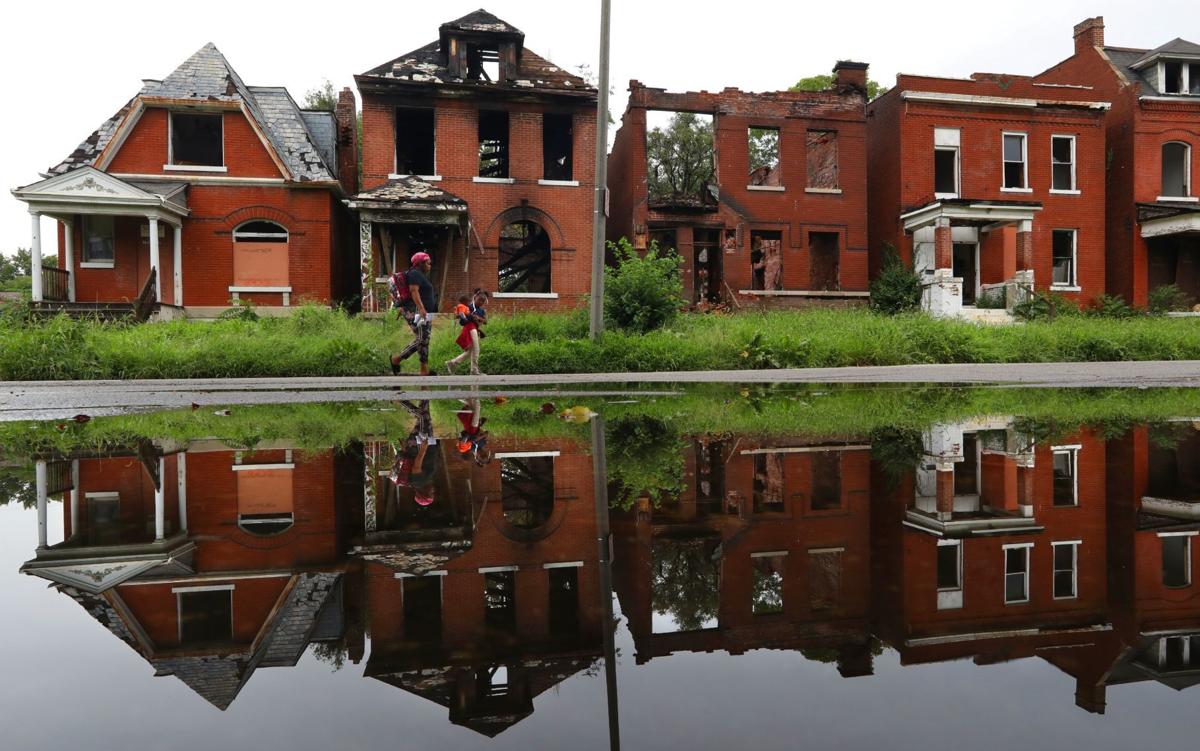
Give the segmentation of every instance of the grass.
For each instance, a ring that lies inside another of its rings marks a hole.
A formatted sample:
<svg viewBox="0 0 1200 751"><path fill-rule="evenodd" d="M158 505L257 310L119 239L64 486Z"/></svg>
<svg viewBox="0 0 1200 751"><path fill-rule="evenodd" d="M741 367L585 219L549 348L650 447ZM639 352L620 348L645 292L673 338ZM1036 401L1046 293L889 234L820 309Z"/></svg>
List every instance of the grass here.
<svg viewBox="0 0 1200 751"><path fill-rule="evenodd" d="M481 366L486 373L648 372L652 371L961 363L1200 359L1200 327L1193 320L1146 317L1119 319L1073 316L1012 326L982 326L960 321L935 320L920 314L882 316L863 310L816 310L725 315L683 315L667 328L640 335L611 330L595 343L587 339L583 314L524 314L495 318L483 343ZM368 320L317 307L301 307L290 318L202 323L183 321L138 326L105 324L57 318L38 324L21 324L15 315L0 316L0 380L381 375L389 372L386 356L412 338L407 326L397 320ZM436 367L460 351L453 342L458 327L441 320L435 329L430 360ZM404 369L415 370L413 360Z"/></svg>

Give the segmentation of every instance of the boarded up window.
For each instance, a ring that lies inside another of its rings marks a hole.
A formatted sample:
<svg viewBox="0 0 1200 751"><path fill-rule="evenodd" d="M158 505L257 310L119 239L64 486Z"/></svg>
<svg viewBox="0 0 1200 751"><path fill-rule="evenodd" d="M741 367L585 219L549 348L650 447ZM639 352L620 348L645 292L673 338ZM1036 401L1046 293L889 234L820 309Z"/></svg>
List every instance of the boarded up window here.
<svg viewBox="0 0 1200 751"><path fill-rule="evenodd" d="M234 287L289 287L288 232L272 222L256 221L244 224L234 232Z"/></svg>
<svg viewBox="0 0 1200 751"><path fill-rule="evenodd" d="M839 188L838 171L837 131L810 130L807 134L807 159L808 187L819 189L835 189Z"/></svg>
<svg viewBox="0 0 1200 751"><path fill-rule="evenodd" d="M237 471L238 524L245 531L257 536L267 536L280 533L290 528L293 523L293 473L291 469L246 469Z"/></svg>
<svg viewBox="0 0 1200 751"><path fill-rule="evenodd" d="M810 604L811 610L829 610L836 606L840 598L840 590L842 574L842 549L810 550L808 573L808 581Z"/></svg>
<svg viewBox="0 0 1200 751"><path fill-rule="evenodd" d="M785 511L783 455L773 452L754 454L753 501L753 513L762 513L781 512Z"/></svg>
<svg viewBox="0 0 1200 751"><path fill-rule="evenodd" d="M837 232L811 232L809 236L810 274L810 290L836 290L840 289L839 274L839 238Z"/></svg>

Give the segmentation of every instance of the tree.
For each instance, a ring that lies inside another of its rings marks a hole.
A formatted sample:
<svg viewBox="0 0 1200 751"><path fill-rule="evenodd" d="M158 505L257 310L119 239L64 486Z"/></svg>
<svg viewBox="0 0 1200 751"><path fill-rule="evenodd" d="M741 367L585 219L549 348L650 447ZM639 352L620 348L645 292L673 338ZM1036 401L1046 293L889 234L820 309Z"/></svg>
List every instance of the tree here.
<svg viewBox="0 0 1200 751"><path fill-rule="evenodd" d="M822 91L832 87L834 79L830 73L806 77L801 79L788 90L792 91ZM874 80L868 79L867 84L867 94L868 102L887 92L888 88L881 85Z"/></svg>
<svg viewBox="0 0 1200 751"><path fill-rule="evenodd" d="M711 119L703 119L693 113L674 113L666 128L653 128L646 136L649 193L653 196L662 197L697 196L701 194L713 176L713 127Z"/></svg>
<svg viewBox="0 0 1200 751"><path fill-rule="evenodd" d="M31 287L30 278L31 251L26 248L18 248L13 257L0 255L0 289L11 291L27 290ZM56 255L42 255L42 266L57 267L58 260Z"/></svg>
<svg viewBox="0 0 1200 751"><path fill-rule="evenodd" d="M757 169L764 168L772 170L779 166L779 130L774 128L750 128L748 140L751 172Z"/></svg>
<svg viewBox="0 0 1200 751"><path fill-rule="evenodd" d="M303 107L306 109L317 110L334 111L337 103L338 97L333 85L329 79L325 79L321 86L308 90L305 95Z"/></svg>

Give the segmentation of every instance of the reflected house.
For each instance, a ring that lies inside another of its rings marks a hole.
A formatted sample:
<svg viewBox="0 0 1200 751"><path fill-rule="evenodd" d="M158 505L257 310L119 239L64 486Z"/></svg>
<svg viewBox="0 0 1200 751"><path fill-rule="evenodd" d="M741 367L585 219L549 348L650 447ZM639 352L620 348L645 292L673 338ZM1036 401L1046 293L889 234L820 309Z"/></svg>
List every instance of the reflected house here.
<svg viewBox="0 0 1200 751"><path fill-rule="evenodd" d="M1077 679L1079 705L1091 707L1090 685L1102 676L1114 635L1109 613L1105 443L1087 430L1049 444L1035 442L1012 425L1011 418L935 426L925 434L925 454L913 479L894 483L878 495L874 523L875 618L878 635L897 650L904 665L970 658L980 665L1033 656L1042 657Z"/></svg>
<svg viewBox="0 0 1200 751"><path fill-rule="evenodd" d="M725 651L736 655L752 649L798 649L811 658L836 662L843 677L872 673L869 592L869 446L697 438L686 449L686 479L684 493L655 505L647 496L638 499L634 508L614 516L614 581L633 636L637 664L678 651Z"/></svg>
<svg viewBox="0 0 1200 751"><path fill-rule="evenodd" d="M569 677L592 667L602 654L602 621L591 460L587 446L564 440L526 441L493 440L489 461L478 461L450 440L440 440L423 457L433 463L432 502L419 504L415 487L393 484L391 465L396 449L387 444L365 444L364 533L351 547L352 555L364 561L365 607L370 623L371 651L364 674L447 707L451 721L492 737L533 713L533 699Z"/></svg>
<svg viewBox="0 0 1200 751"><path fill-rule="evenodd" d="M45 518L48 498L62 496L65 541L47 546L44 522L35 558L22 567L23 572L49 579L149 662L158 675L174 675L220 710L228 707L257 668L294 665L311 642L342 637L340 544L337 529L336 478L346 470L345 458L329 452L300 457L284 446L267 446L252 453L235 451L218 442L197 442L185 452L150 443L126 452L74 456L37 463L39 513Z"/></svg>

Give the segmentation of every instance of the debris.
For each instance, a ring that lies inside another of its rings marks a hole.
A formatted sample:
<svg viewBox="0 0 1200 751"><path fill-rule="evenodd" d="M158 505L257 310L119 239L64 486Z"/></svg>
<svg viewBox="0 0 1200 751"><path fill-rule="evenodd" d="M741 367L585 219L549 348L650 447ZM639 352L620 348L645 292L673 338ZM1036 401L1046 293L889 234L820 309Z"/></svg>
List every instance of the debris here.
<svg viewBox="0 0 1200 751"><path fill-rule="evenodd" d="M559 415L561 419L567 422L578 423L585 423L598 414L593 412L586 406L576 406L564 409Z"/></svg>
<svg viewBox="0 0 1200 751"><path fill-rule="evenodd" d="M556 406L550 402L546 402L541 405L541 412L544 414L552 414L557 410Z"/></svg>
<svg viewBox="0 0 1200 751"><path fill-rule="evenodd" d="M229 409L222 410L218 410L214 412L214 415L219 416L230 416L233 412Z"/></svg>
<svg viewBox="0 0 1200 751"><path fill-rule="evenodd" d="M72 419L77 423L81 424L89 422L92 418L88 415L84 414L76 414Z"/></svg>

